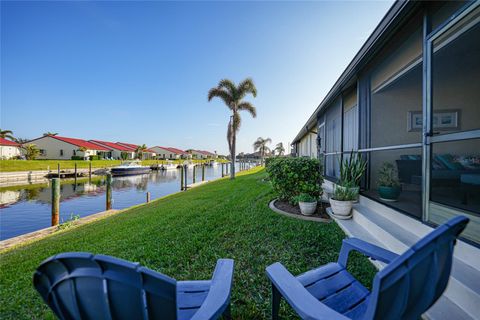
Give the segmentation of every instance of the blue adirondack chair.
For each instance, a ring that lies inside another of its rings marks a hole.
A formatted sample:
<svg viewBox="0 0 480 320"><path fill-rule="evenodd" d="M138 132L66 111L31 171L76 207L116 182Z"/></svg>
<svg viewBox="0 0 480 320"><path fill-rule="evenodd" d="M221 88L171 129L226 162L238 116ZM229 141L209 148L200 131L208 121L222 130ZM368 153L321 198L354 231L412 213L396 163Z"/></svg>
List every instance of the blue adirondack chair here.
<svg viewBox="0 0 480 320"><path fill-rule="evenodd" d="M216 319L223 315L226 318L230 318L230 295L233 273L233 260L227 259L219 259L211 280L191 281L179 281L134 263L108 256L74 252L58 254L44 261L34 274L33 283L45 302L60 319L199 319Z"/></svg>
<svg viewBox="0 0 480 320"><path fill-rule="evenodd" d="M278 319L279 306L282 295L302 319L380 319L384 320L395 319L409 319L416 320L435 303L445 290L451 272L453 248L457 238L464 229L469 220L459 215L440 226L423 238L401 255L396 254L374 245L355 238L344 239L337 263L328 264L295 277L281 264L277 262L266 269L268 276L272 283L272 319ZM389 263L374 276L372 293L359 283L346 269L349 252L353 250L358 251L376 260Z"/></svg>

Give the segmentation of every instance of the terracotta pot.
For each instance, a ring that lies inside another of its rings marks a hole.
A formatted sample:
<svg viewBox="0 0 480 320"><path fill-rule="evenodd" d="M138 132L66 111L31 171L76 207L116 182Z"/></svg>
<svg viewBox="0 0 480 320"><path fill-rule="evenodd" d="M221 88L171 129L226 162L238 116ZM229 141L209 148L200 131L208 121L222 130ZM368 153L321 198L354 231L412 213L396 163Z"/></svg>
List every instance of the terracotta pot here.
<svg viewBox="0 0 480 320"><path fill-rule="evenodd" d="M334 214L340 216L348 216L351 214L351 210L353 205L353 201L339 201L332 198L330 200L331 208Z"/></svg>
<svg viewBox="0 0 480 320"><path fill-rule="evenodd" d="M299 202L299 204L300 210L303 215L311 215L314 213L315 213L317 206L317 201L313 202Z"/></svg>

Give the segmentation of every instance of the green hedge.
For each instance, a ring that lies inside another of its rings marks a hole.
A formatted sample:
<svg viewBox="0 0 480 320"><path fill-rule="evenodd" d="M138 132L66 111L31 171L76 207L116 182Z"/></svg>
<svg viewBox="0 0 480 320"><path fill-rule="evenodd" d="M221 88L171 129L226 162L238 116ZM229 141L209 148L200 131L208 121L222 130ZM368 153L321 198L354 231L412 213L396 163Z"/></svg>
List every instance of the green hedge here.
<svg viewBox="0 0 480 320"><path fill-rule="evenodd" d="M321 172L323 172L319 159L303 158L279 157L277 158L271 158L266 168L270 178L273 188L279 199L295 204L296 204L295 197L303 193L305 193L317 198L321 196L323 179Z"/></svg>

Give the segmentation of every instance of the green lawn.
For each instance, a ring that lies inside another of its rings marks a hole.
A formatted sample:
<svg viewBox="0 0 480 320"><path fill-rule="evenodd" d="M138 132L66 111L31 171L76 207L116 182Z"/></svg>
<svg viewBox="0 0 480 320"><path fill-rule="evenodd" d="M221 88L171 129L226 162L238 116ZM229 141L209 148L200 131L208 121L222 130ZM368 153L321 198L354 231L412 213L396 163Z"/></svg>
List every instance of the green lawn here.
<svg viewBox="0 0 480 320"><path fill-rule="evenodd" d="M324 224L285 217L271 211L267 205L274 196L262 170L257 168L240 174L236 180L222 179L182 193L178 193L147 205L135 208L105 219L64 231L38 242L0 254L0 319L34 319L53 318L51 314L32 287L32 276L35 269L42 260L57 253L68 251L83 251L106 254L137 262L180 280L210 278L218 258L232 258L236 261L232 299L232 310L234 319L266 319L270 317L270 286L264 271L266 266L277 261L283 262L292 273L297 274L328 262L336 260L344 234L335 223ZM365 257L354 255L348 268L366 285L370 286L375 270ZM293 312L284 304L281 311L282 317L293 318Z"/></svg>
<svg viewBox="0 0 480 320"><path fill-rule="evenodd" d="M74 160L0 160L0 172L26 171L41 170L57 170L57 165L60 164L61 169L73 169L76 162L78 168L89 168L89 163L92 162L92 168L103 168L115 166L120 164L122 160L94 160L90 161ZM145 160L141 162L144 165L150 165L164 162L161 160ZM181 163L186 160L174 160L175 163ZM199 160L192 160L195 162L202 162Z"/></svg>

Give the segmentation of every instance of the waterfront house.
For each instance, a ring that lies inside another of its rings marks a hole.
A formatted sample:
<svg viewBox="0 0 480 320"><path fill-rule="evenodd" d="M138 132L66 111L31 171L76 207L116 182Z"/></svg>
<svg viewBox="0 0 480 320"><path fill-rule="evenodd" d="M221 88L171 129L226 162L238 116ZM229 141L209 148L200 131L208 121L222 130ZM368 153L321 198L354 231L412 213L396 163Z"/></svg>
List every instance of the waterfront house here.
<svg viewBox="0 0 480 320"><path fill-rule="evenodd" d="M16 142L7 139L1 138L0 139L0 159L10 159L20 157L22 154L21 145Z"/></svg>
<svg viewBox="0 0 480 320"><path fill-rule="evenodd" d="M404 251L421 236L453 216L464 215L471 219L456 248L452 274L446 293L426 315L433 319L479 319L480 289L480 90L480 2L425 2L399 1L394 4L315 110L299 131L292 144L294 155L322 158L324 164L325 190L330 192L340 176L340 163L353 150L360 153L368 162L368 168L362 183L360 201L354 206L353 220L337 221L347 233L381 245L397 252ZM379 170L384 163L391 163L398 173L402 190L397 202L383 201L377 193Z"/></svg>
<svg viewBox="0 0 480 320"><path fill-rule="evenodd" d="M136 156L136 152L138 147L140 147L140 145L133 144L127 143L117 142L118 145L125 147L130 151L135 153L135 158ZM155 152L153 151L154 150L148 149L142 152L142 160L154 159L155 157Z"/></svg>
<svg viewBox="0 0 480 320"><path fill-rule="evenodd" d="M92 143L99 145L108 149L109 149L109 152L105 153L105 158L111 158L119 160L123 159L124 160L130 160L135 158L135 153L132 149L113 142L104 141L96 140L88 140Z"/></svg>
<svg viewBox="0 0 480 320"><path fill-rule="evenodd" d="M193 157L185 151L177 148L172 147L168 147L169 150L174 153L177 154L178 157L182 159L190 159Z"/></svg>
<svg viewBox="0 0 480 320"><path fill-rule="evenodd" d="M170 149L172 148L157 146L155 146L150 148L151 150L155 152L156 156L157 159L166 160L171 160L180 159L182 154L183 153Z"/></svg>
<svg viewBox="0 0 480 320"><path fill-rule="evenodd" d="M186 152L191 155L193 159L203 159L212 158L216 158L216 154L206 151L201 150L189 149Z"/></svg>
<svg viewBox="0 0 480 320"><path fill-rule="evenodd" d="M82 139L64 137L56 135L47 135L28 141L27 144L35 144L40 151L38 159L56 159L60 160L81 159L87 160L91 157L96 156L103 158L103 154L110 151L109 149L97 144L92 143Z"/></svg>

